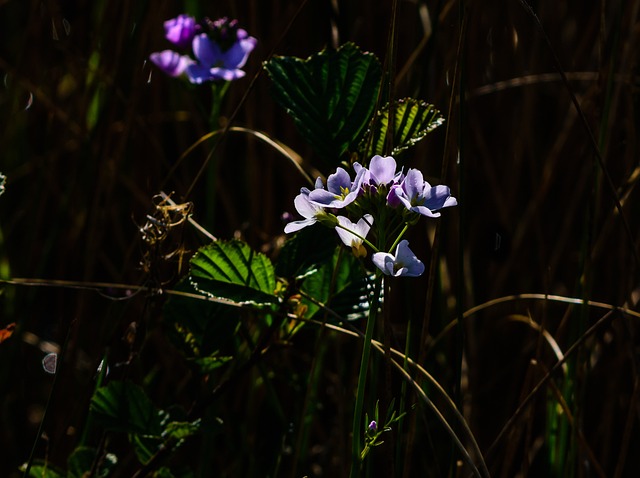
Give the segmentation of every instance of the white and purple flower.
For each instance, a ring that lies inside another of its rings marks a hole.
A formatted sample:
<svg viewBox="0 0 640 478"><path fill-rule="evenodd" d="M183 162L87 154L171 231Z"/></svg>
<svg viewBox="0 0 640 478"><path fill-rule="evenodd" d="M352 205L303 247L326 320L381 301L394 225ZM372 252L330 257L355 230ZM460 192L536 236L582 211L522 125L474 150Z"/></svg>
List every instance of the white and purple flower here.
<svg viewBox="0 0 640 478"><path fill-rule="evenodd" d="M309 199L314 203L322 207L335 208L343 208L355 201L360 193L360 189L363 183L364 176L367 171L365 168L359 169L353 182L345 169L338 167L335 173L330 175L327 180L326 190L321 183L319 188L317 180L315 189L309 193Z"/></svg>
<svg viewBox="0 0 640 478"><path fill-rule="evenodd" d="M357 257L366 257L367 253L366 249L364 246L364 241L373 223L373 218L371 214L366 214L356 223L351 222L347 217L341 216L337 216L338 225L335 229L340 238L345 245L352 248L353 254Z"/></svg>
<svg viewBox="0 0 640 478"><path fill-rule="evenodd" d="M428 182L424 180L422 172L416 169L410 169L401 183L392 186L387 197L387 201L390 206L395 207L401 204L411 211L429 217L439 217L441 213L435 212L443 208L457 205L457 201L455 197L451 196L449 187L442 185L432 187Z"/></svg>
<svg viewBox="0 0 640 478"><path fill-rule="evenodd" d="M423 274L425 267L423 263L418 259L408 246L408 240L402 240L396 247L395 255L390 253L378 252L372 255L372 262L386 275L398 277L402 276L409 277L417 277Z"/></svg>

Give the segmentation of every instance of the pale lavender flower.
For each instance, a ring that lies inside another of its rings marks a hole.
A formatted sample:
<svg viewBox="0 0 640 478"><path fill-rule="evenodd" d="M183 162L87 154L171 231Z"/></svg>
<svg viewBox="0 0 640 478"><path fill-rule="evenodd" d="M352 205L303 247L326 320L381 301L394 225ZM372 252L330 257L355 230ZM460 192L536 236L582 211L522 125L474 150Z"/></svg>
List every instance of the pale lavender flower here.
<svg viewBox="0 0 640 478"><path fill-rule="evenodd" d="M179 48L185 48L190 46L195 35L199 29L199 25L196 24L195 18L185 14L182 14L177 17L164 22L165 36L168 40Z"/></svg>
<svg viewBox="0 0 640 478"><path fill-rule="evenodd" d="M363 240L367 235L373 223L373 218L370 214L366 214L355 224L346 217L338 215L337 220L339 224L335 229L343 243L347 246L352 248L353 253L357 257L365 257L367 253L365 246L364 248Z"/></svg>
<svg viewBox="0 0 640 478"><path fill-rule="evenodd" d="M294 205L298 213L305 219L296 221L290 222L285 226L284 231L286 233L291 233L316 223L320 218L326 214L323 208L309 201L309 190L306 188L302 188L300 194L294 198Z"/></svg>
<svg viewBox="0 0 640 478"><path fill-rule="evenodd" d="M407 240L402 240L397 246L394 256L389 253L379 252L372 255L372 262L386 275L396 276L415 277L422 275L425 269L424 265L409 248Z"/></svg>
<svg viewBox="0 0 640 478"><path fill-rule="evenodd" d="M243 77L246 73L241 69L245 64L249 55L258 42L254 37L249 36L246 31L237 27L237 20L229 21L225 18L212 22L207 22L211 33L203 33L196 35L193 39L193 50L198 63L194 63L187 68L187 74L191 82L198 84L209 81L221 80L232 81Z"/></svg>
<svg viewBox="0 0 640 478"><path fill-rule="evenodd" d="M150 56L150 60L164 72L164 73L173 77L178 77L182 75L188 66L194 63L193 59L186 55L181 55L173 50L163 50L165 51L152 53Z"/></svg>
<svg viewBox="0 0 640 478"><path fill-rule="evenodd" d="M410 169L407 173L401 184L393 185L387 197L387 201L390 206L395 207L401 203L409 210L428 217L437 217L441 214L435 211L443 208L457 205L457 199L451 196L449 187L442 185L432 187L428 182L424 180L422 172L416 169Z"/></svg>
<svg viewBox="0 0 640 478"><path fill-rule="evenodd" d="M322 207L337 208L342 208L355 201L360 191L365 174L367 171L364 167L358 171L353 183L348 173L345 169L338 167L335 173L331 174L327 180L327 189L320 187L316 184L316 189L310 192L309 199L314 203Z"/></svg>

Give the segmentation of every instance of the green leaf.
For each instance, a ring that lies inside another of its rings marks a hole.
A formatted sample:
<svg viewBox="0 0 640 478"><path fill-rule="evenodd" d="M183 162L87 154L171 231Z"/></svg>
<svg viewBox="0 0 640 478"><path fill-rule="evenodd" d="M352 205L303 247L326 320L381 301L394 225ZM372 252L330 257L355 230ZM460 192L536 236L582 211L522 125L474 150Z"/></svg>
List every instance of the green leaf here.
<svg viewBox="0 0 640 478"><path fill-rule="evenodd" d="M151 401L140 387L130 382L114 381L105 386L98 388L91 399L90 409L97 421L101 423L106 429L110 430L148 435L160 435L161 431L159 413Z"/></svg>
<svg viewBox="0 0 640 478"><path fill-rule="evenodd" d="M346 248L338 247L331 259L305 278L301 288L306 293L315 299L324 304L344 318L350 320L361 318L367 314L370 303L368 299L371 279L360 263ZM308 316L312 317L316 312L322 314L320 307L306 300L308 308Z"/></svg>
<svg viewBox="0 0 640 478"><path fill-rule="evenodd" d="M357 144L365 130L375 110L382 72L379 60L372 53L365 53L352 43L346 43L337 50L327 49L311 56L305 60L294 57L275 56L264 65L273 83L272 92L275 99L290 115L303 138L312 146L319 156L327 162L327 166L334 167L338 164L342 155Z"/></svg>
<svg viewBox="0 0 640 478"><path fill-rule="evenodd" d="M224 354L230 353L229 346L233 344L233 340L238 324L238 316L237 311L230 307L206 300L180 295L172 294L164 305L164 322L167 328L167 332L172 341L189 357L208 356L224 348ZM174 291L188 294L205 295L193 286L187 277L180 282L174 287Z"/></svg>
<svg viewBox="0 0 640 478"><path fill-rule="evenodd" d="M306 227L287 239L282 248L278 256L278 260L276 266L276 274L280 277L290 279L302 277L311 270L317 269L320 264L330 261L339 242L337 234L332 230L321 224L314 224L314 225Z"/></svg>
<svg viewBox="0 0 640 478"><path fill-rule="evenodd" d="M199 249L191 260L190 281L196 290L211 297L225 299L242 304L266 305L277 302L277 298L274 294L276 284L273 266L270 261L265 255L255 252L244 242L237 240L214 242Z"/></svg>
<svg viewBox="0 0 640 478"><path fill-rule="evenodd" d="M28 476L31 478L66 478L67 475L61 470L52 465L43 463L41 460L37 460L30 468ZM26 466L22 466L20 471L24 472L26 470Z"/></svg>
<svg viewBox="0 0 640 478"><path fill-rule="evenodd" d="M83 478L88 475L92 468L96 457L97 449L90 447L78 446L68 458L68 467L67 478ZM104 456L100 457L99 465L94 476L97 478L108 478L117 464L117 460L116 456L107 452Z"/></svg>
<svg viewBox="0 0 640 478"><path fill-rule="evenodd" d="M209 374L214 370L222 366L234 358L231 356L221 356L216 353L216 354L206 357L201 358L197 358L193 360L199 367L203 374Z"/></svg>
<svg viewBox="0 0 640 478"><path fill-rule="evenodd" d="M375 155L384 155L388 135L393 133L393 148L390 154L395 155L411 147L421 140L429 133L439 126L444 123L444 119L438 110L433 105L411 98L407 98L393 102L393 113L394 119L392 133L389 129L389 105L385 106L375 117L373 129L368 131L361 143L359 148L365 158L369 158Z"/></svg>

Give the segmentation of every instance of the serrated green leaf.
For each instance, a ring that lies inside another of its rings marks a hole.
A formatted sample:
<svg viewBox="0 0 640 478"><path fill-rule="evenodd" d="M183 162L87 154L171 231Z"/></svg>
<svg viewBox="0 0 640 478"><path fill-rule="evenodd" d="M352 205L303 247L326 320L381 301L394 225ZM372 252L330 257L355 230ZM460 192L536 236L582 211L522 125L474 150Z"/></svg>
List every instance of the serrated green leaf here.
<svg viewBox="0 0 640 478"><path fill-rule="evenodd" d="M109 430L150 435L159 435L161 431L160 420L158 411L142 389L138 386L130 382L114 381L96 390L91 400L90 409L96 420L105 428Z"/></svg>
<svg viewBox="0 0 640 478"><path fill-rule="evenodd" d="M253 251L248 244L238 240L214 242L199 249L190 261L191 265L189 279L194 288L200 292L212 297L226 299L236 303L262 305L278 302L274 293L276 285L273 265L269 259L263 254Z"/></svg>
<svg viewBox="0 0 640 478"><path fill-rule="evenodd" d="M300 133L329 167L335 167L340 161L341 156L351 148L357 145L375 110L382 72L380 62L373 54L362 52L354 43L347 43L336 50L328 49L311 56L305 60L294 57L275 56L264 65L273 83L272 93L276 101L290 114Z"/></svg>
<svg viewBox="0 0 640 478"><path fill-rule="evenodd" d="M393 102L393 148L390 154L395 155L411 147L421 140L429 133L439 126L444 123L444 119L438 110L433 105L411 98L406 98ZM369 158L377 154L384 155L388 136L391 132L389 126L389 105L386 105L375 117L373 129L368 131L361 143L359 149L365 157Z"/></svg>

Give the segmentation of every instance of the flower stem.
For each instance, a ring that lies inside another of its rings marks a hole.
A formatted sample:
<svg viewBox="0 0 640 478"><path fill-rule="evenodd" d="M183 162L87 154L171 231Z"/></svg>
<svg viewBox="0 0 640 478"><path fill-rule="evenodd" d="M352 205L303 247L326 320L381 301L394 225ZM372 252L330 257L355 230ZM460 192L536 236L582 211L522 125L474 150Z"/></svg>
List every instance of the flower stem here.
<svg viewBox="0 0 640 478"><path fill-rule="evenodd" d="M375 252L379 252L378 248L373 245L370 241L356 232L338 223L335 227L340 228L352 234L363 241L365 243Z"/></svg>
<svg viewBox="0 0 640 478"><path fill-rule="evenodd" d="M352 438L352 460L351 465L350 478L355 478L359 476L361 464L361 452L362 416L370 353L371 349L371 343L379 306L381 288L384 276L380 273L376 278L365 334L359 374L354 415L353 419Z"/></svg>
<svg viewBox="0 0 640 478"><path fill-rule="evenodd" d="M389 249L390 252L393 251L400 241L404 234L405 234L409 227L409 223L405 223L405 225L404 227L397 237L392 245Z"/></svg>

